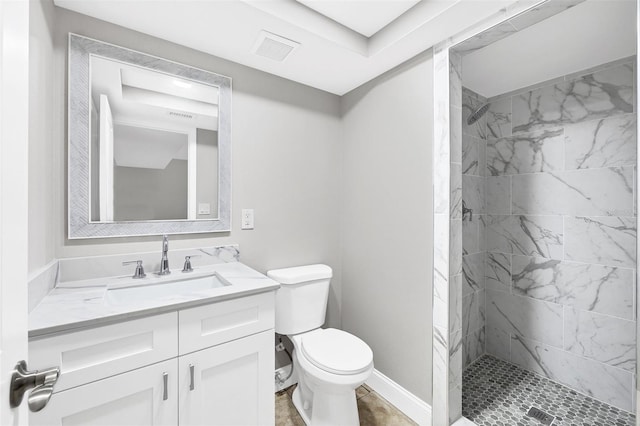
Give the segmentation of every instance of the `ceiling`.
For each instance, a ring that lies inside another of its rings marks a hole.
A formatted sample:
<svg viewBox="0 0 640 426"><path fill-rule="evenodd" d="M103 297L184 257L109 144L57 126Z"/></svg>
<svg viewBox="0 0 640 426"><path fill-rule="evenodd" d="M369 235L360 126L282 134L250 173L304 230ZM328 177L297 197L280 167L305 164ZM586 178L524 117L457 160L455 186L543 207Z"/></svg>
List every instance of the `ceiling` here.
<svg viewBox="0 0 640 426"><path fill-rule="evenodd" d="M636 0L587 0L579 4L467 55L462 58L462 71L463 85L488 98L500 95L562 76L578 72L636 54Z"/></svg>
<svg viewBox="0 0 640 426"><path fill-rule="evenodd" d="M474 24L495 14L515 0L173 0L155 1L129 0L54 0L55 5L176 43L335 94L342 95ZM254 54L256 41L264 30L300 44L281 62ZM523 0L535 4L541 0Z"/></svg>
<svg viewBox="0 0 640 426"><path fill-rule="evenodd" d="M370 37L392 22L416 4L421 0L401 0L391 1L369 0L348 1L324 0L296 0L299 2L321 14L357 32L366 37Z"/></svg>

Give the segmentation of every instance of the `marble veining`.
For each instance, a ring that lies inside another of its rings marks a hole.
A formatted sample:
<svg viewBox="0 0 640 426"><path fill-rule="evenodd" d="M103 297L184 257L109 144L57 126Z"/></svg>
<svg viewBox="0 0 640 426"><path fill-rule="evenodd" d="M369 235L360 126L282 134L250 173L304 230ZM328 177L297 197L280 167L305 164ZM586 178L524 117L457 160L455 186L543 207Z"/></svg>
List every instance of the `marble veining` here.
<svg viewBox="0 0 640 426"><path fill-rule="evenodd" d="M496 139L511 136L511 123L512 119L511 106L511 97L504 97L506 98L491 100L489 108L487 112L487 139Z"/></svg>
<svg viewBox="0 0 640 426"><path fill-rule="evenodd" d="M462 385L462 355L463 351L462 346L462 330L458 329L450 333L449 362L449 388L452 389Z"/></svg>
<svg viewBox="0 0 640 426"><path fill-rule="evenodd" d="M634 268L636 263L636 217L566 217L565 222L566 241L564 250L566 259L612 266L618 266L630 268Z"/></svg>
<svg viewBox="0 0 640 426"><path fill-rule="evenodd" d="M512 334L539 341L562 349L563 343L563 307L560 305L498 291L486 290L486 302L487 326L498 328Z"/></svg>
<svg viewBox="0 0 640 426"><path fill-rule="evenodd" d="M637 144L636 129L636 114L625 114L607 118L569 125L565 125L565 166L566 170L575 169L597 168L617 166L634 166L636 162L636 148Z"/></svg>
<svg viewBox="0 0 640 426"><path fill-rule="evenodd" d="M512 273L513 293L568 306L583 310L621 317L629 320L633 320L634 273L632 269L613 267L587 263L579 263L524 256L513 255Z"/></svg>
<svg viewBox="0 0 640 426"><path fill-rule="evenodd" d="M512 194L513 212L517 214L565 215L622 216L632 216L634 212L633 167L613 167L608 168L521 175L513 175L512 180Z"/></svg>
<svg viewBox="0 0 640 426"><path fill-rule="evenodd" d="M452 164L461 164L462 160L462 140L463 136L462 127L462 114L461 107L454 106L450 106L451 111L450 118L450 125L451 129L449 134L450 140L450 159Z"/></svg>
<svg viewBox="0 0 640 426"><path fill-rule="evenodd" d="M472 332L463 338L463 368L467 368L471 364L485 353L485 326Z"/></svg>
<svg viewBox="0 0 640 426"><path fill-rule="evenodd" d="M485 285L487 289L510 292L511 286L511 255L502 253L486 252L485 277Z"/></svg>
<svg viewBox="0 0 640 426"><path fill-rule="evenodd" d="M482 139L465 134L462 134L462 173L466 175L485 176L485 169L484 165L486 162L486 141Z"/></svg>
<svg viewBox="0 0 640 426"><path fill-rule="evenodd" d="M486 118L485 139L481 139L482 131L470 128L463 148L463 169L471 176L463 177L463 201L484 209L478 221L478 253L485 252L484 291L477 283L481 268L474 253L467 251L463 261L463 295L470 298L463 301L463 364L465 368L476 360L482 344L485 352L569 386L573 389L624 410L634 410L636 347L635 288L636 236L635 185L637 137L633 98L634 58L619 61L491 99ZM481 294L485 294L484 328L474 331L469 323L477 312L472 303ZM484 144L485 178L484 193L476 188L481 158L479 141ZM479 98L469 91L466 101L469 105L477 105ZM462 245L476 249L476 241L465 241ZM475 236L469 229L464 238Z"/></svg>
<svg viewBox="0 0 640 426"><path fill-rule="evenodd" d="M466 295L462 300L462 309L466 314L463 319L462 328L463 335L467 335L483 327L485 322L485 302L484 304L485 296L484 291L479 291Z"/></svg>
<svg viewBox="0 0 640 426"><path fill-rule="evenodd" d="M566 123L572 123L611 116L617 114L633 112L633 84L634 78L633 65L629 63L606 69L583 76L574 80L536 89L513 98L513 132L523 132L557 126Z"/></svg>
<svg viewBox="0 0 640 426"><path fill-rule="evenodd" d="M535 341L514 336L512 340L512 349L511 362L521 366L529 370L571 387L582 393L629 412L632 410L632 399L634 395L632 381L633 376L631 372L578 356L568 352Z"/></svg>
<svg viewBox="0 0 640 426"><path fill-rule="evenodd" d="M448 329L449 294L449 226L450 220L448 215L434 215L434 257L433 280L433 321L434 325L444 329Z"/></svg>
<svg viewBox="0 0 640 426"><path fill-rule="evenodd" d="M479 252L477 253L463 256L462 281L462 297L474 292L485 288L485 252Z"/></svg>
<svg viewBox="0 0 640 426"><path fill-rule="evenodd" d="M450 276L453 276L462 274L462 220L450 220L450 237L449 242L450 246L449 261L449 271Z"/></svg>
<svg viewBox="0 0 640 426"><path fill-rule="evenodd" d="M561 217L550 216L498 215L487 216L488 222L486 240L486 251L537 256L556 259L561 259L563 255L563 221Z"/></svg>
<svg viewBox="0 0 640 426"><path fill-rule="evenodd" d="M450 182L451 188L450 205L450 209L451 219L462 219L462 209L463 191L461 165L452 163L451 166L451 175Z"/></svg>
<svg viewBox="0 0 640 426"><path fill-rule="evenodd" d="M484 242L480 238L480 231L479 227L481 226L479 216L471 217L467 214L462 221L463 255L467 255L480 252L484 250Z"/></svg>
<svg viewBox="0 0 640 426"><path fill-rule="evenodd" d="M462 285L462 275L457 275L450 278L449 293L449 329L453 331L460 330L461 332L462 324L462 292L463 294Z"/></svg>
<svg viewBox="0 0 640 426"><path fill-rule="evenodd" d="M563 128L543 130L529 133L521 133L517 135L496 139L488 138L487 143L486 153L487 173L494 176L551 171L562 169L563 150L564 146Z"/></svg>
<svg viewBox="0 0 640 426"><path fill-rule="evenodd" d="M635 373L636 353L635 337L636 331L635 322L610 316L570 308L566 308L564 327L565 338L564 349L572 353Z"/></svg>
<svg viewBox="0 0 640 426"><path fill-rule="evenodd" d="M485 210L485 180L483 177L468 175L462 175L462 201L465 207L472 210L474 215L484 214Z"/></svg>
<svg viewBox="0 0 640 426"><path fill-rule="evenodd" d="M509 21L505 21L489 29L466 41L461 43L456 47L456 51L463 54L467 54L480 49L518 31Z"/></svg>

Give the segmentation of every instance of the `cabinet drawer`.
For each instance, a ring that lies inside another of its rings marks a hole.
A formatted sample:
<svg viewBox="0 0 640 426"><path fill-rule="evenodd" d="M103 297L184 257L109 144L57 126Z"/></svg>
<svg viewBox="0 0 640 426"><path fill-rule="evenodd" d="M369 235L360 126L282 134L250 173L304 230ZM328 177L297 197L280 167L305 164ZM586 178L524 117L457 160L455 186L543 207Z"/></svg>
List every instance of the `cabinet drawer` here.
<svg viewBox="0 0 640 426"><path fill-rule="evenodd" d="M33 339L29 341L29 368L36 369L59 366L61 371L60 377L54 388L57 392L177 356L177 312L151 317L48 337Z"/></svg>
<svg viewBox="0 0 640 426"><path fill-rule="evenodd" d="M194 308L179 311L179 354L185 354L216 345L265 330L272 329L274 325L274 291L251 296L243 297Z"/></svg>

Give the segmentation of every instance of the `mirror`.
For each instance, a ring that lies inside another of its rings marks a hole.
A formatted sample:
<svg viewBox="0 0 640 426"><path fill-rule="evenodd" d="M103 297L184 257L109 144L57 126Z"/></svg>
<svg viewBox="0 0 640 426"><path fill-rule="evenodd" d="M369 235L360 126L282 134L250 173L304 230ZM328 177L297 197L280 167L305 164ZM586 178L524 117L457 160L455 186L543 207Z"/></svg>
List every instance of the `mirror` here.
<svg viewBox="0 0 640 426"><path fill-rule="evenodd" d="M230 98L231 83L229 78L94 40L69 34L69 95L69 238L81 238L228 231L230 224Z"/></svg>

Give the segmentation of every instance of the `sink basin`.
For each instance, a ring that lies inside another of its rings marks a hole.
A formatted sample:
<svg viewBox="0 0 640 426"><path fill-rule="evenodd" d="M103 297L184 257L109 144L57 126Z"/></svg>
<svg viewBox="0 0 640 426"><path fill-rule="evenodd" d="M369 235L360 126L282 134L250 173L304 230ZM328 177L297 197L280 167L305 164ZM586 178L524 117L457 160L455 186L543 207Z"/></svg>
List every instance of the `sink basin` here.
<svg viewBox="0 0 640 426"><path fill-rule="evenodd" d="M184 298L199 292L231 285L214 274L207 276L187 279L136 285L132 286L108 289L105 296L105 301L109 304L115 305L132 304L138 304L141 302L147 302L165 299L178 298Z"/></svg>

